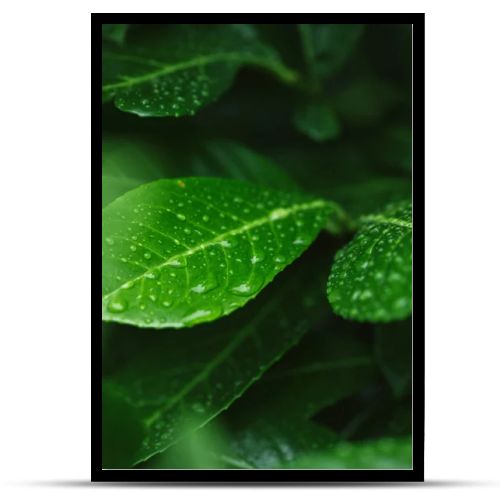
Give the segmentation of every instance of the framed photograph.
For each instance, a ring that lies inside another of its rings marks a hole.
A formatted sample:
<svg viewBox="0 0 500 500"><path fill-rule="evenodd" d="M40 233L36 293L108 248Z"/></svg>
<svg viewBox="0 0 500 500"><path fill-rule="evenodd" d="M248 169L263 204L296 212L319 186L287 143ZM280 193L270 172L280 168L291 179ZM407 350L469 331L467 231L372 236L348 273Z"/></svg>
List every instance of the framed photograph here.
<svg viewBox="0 0 500 500"><path fill-rule="evenodd" d="M92 481L245 482L424 481L424 435L424 14L92 14L92 52L94 224L101 223L101 320L95 311L92 344L93 395L92 408Z"/></svg>

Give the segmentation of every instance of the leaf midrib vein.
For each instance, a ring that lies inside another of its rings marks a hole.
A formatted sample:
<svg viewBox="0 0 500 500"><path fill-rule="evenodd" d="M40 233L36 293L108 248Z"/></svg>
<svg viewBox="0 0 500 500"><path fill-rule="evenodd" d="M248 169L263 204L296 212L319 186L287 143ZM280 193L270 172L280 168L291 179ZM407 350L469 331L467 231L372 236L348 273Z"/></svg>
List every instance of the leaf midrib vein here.
<svg viewBox="0 0 500 500"><path fill-rule="evenodd" d="M211 54L198 56L184 61L170 64L166 63L159 69L136 77L128 77L122 82L108 84L102 86L102 91L111 91L123 88L133 87L159 77L201 66L223 62L246 63L259 65L273 71L284 80L292 82L297 78L295 72L289 69L278 62L254 55L243 56L238 52L220 52ZM109 58L130 60L131 56L108 53L104 55ZM162 63L133 56L133 59L144 64L155 65Z"/></svg>
<svg viewBox="0 0 500 500"><path fill-rule="evenodd" d="M142 274L129 281L124 283L114 290L103 296L101 300L105 301L112 297L117 292L125 286L129 285L143 278L150 272L159 270L166 266L170 261L186 257L211 246L219 243L227 238L241 234L252 229L272 222L271 214L280 207L277 207L263 217L256 219L244 225L221 234L212 239L198 245L192 248L177 254L165 257L165 262L150 268ZM322 200L314 200L314 201L306 203L292 205L283 211L287 212L280 218L283 219L297 212L316 208L320 208L328 206L329 202Z"/></svg>
<svg viewBox="0 0 500 500"><path fill-rule="evenodd" d="M412 229L412 222L405 221L401 219L394 217L388 217L381 215L370 215L361 217L361 222L364 223L371 223L371 222L383 224L388 224L396 226L405 228Z"/></svg>

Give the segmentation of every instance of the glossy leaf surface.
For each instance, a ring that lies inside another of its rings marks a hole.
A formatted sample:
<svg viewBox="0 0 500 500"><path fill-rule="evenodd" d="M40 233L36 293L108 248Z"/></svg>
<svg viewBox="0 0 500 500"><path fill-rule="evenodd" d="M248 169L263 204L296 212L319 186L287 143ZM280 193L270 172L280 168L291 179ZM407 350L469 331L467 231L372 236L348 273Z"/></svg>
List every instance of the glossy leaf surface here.
<svg viewBox="0 0 500 500"><path fill-rule="evenodd" d="M253 35L229 25L164 25L131 38L125 47L103 46L103 100L113 99L118 108L141 116L178 116L192 115L203 106L215 100L229 88L238 69L243 65L251 65L263 68L273 73L286 82L296 81L297 75L283 65L277 53L257 40Z"/></svg>
<svg viewBox="0 0 500 500"><path fill-rule="evenodd" d="M236 313L213 324L199 326L185 332L167 331L160 333L143 332L121 325L109 340L105 362L104 381L106 402L104 420L109 425L104 430L105 467L136 463L170 447L183 437L204 425L233 402L297 341L310 327L328 314L328 305L321 292L318 262L325 263L316 249L311 248L303 258L282 275L255 301ZM116 454L113 447L120 440L134 442Z"/></svg>
<svg viewBox="0 0 500 500"><path fill-rule="evenodd" d="M404 202L390 207L382 213L361 218L362 227L353 240L336 254L331 273L327 285L327 294L334 312L345 318L363 321L389 321L406 318L411 314L412 268L412 210L410 202Z"/></svg>
<svg viewBox="0 0 500 500"><path fill-rule="evenodd" d="M140 187L125 194L103 209L103 281L102 312L103 320L156 328L174 327L179 328L213 320L242 306L256 295L282 270L300 255L316 237L333 209L332 203L298 194L273 191L249 184L224 179L186 178L174 180L160 180Z"/></svg>

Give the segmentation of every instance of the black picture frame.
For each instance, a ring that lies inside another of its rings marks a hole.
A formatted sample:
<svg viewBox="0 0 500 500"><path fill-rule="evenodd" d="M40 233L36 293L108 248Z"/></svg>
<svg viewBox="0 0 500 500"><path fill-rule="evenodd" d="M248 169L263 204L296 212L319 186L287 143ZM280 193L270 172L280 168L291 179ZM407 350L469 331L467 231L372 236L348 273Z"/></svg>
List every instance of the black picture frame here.
<svg viewBox="0 0 500 500"><path fill-rule="evenodd" d="M101 52L102 34L101 25L105 23L150 23L173 22L204 23L208 21L220 23L311 23L315 22L381 24L411 24L413 28L413 168L413 194L413 407L413 468L408 470L290 470L286 469L260 470L232 470L102 469L101 462L101 447L102 435L101 420L102 402L101 398L102 354L101 329L96 296L92 302L91 378L92 392L91 410L92 440L91 481L100 482L166 482L172 484L225 484L234 483L251 485L295 483L309 484L375 482L420 482L424 480L424 357L425 349L424 326L424 167L424 47L425 14L421 13L354 14L131 14L92 13L91 18L92 78L92 219L95 231L102 220L100 198L102 190L100 170L102 143L101 102ZM102 268L102 264L97 264L100 242L99 237L94 237L92 242L94 285Z"/></svg>

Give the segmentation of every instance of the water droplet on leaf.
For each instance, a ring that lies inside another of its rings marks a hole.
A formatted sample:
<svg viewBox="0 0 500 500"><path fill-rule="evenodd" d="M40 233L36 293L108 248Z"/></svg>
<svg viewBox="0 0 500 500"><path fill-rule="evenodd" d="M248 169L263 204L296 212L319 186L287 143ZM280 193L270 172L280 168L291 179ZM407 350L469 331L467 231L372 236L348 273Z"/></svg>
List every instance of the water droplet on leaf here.
<svg viewBox="0 0 500 500"><path fill-rule="evenodd" d="M114 298L108 305L108 311L112 313L119 313L123 312L127 309L128 305L127 301L123 298Z"/></svg>

